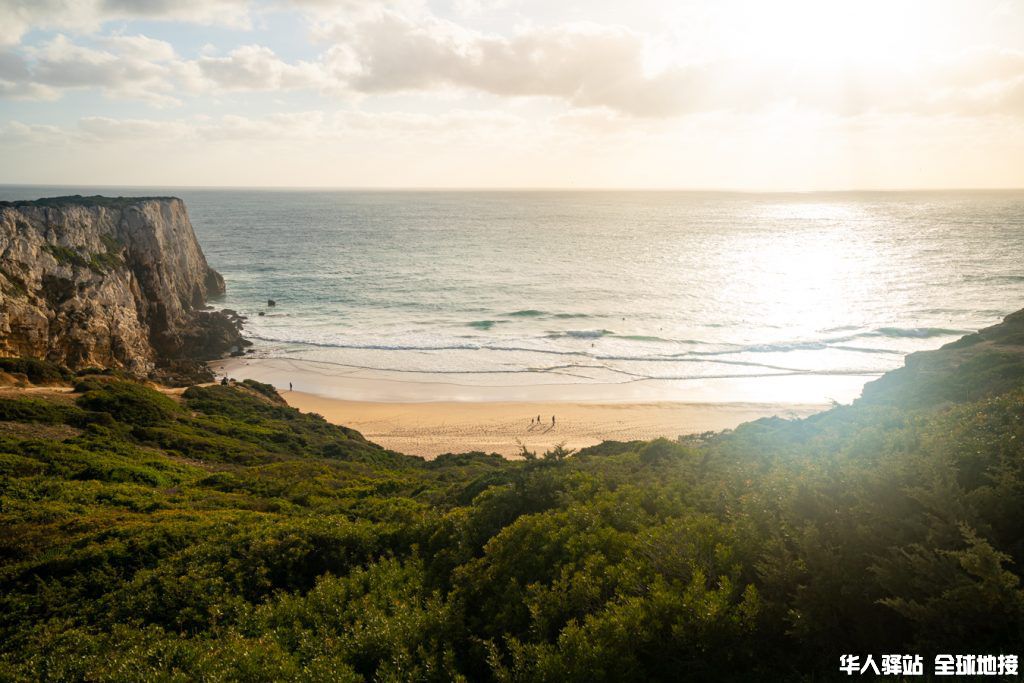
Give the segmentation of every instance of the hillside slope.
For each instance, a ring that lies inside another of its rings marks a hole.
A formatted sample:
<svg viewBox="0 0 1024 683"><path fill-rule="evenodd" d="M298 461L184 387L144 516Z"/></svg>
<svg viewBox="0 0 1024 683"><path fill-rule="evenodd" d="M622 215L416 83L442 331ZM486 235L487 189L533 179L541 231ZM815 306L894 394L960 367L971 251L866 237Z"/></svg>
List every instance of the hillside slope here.
<svg viewBox="0 0 1024 683"><path fill-rule="evenodd" d="M907 356L904 367L888 373L865 386L861 401L875 404L896 404L922 406L977 399L1020 386L1024 381L1024 309L1007 316L1003 322L964 337L937 350L913 353Z"/></svg>

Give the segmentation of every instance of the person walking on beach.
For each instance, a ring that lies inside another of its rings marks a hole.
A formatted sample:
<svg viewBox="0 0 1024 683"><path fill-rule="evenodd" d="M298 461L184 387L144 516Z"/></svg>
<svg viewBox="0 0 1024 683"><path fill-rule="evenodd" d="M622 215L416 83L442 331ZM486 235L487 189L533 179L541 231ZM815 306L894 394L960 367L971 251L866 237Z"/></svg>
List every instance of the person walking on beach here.
<svg viewBox="0 0 1024 683"><path fill-rule="evenodd" d="M554 428L555 424L555 415L552 415L552 428Z"/></svg>
<svg viewBox="0 0 1024 683"><path fill-rule="evenodd" d="M292 389L292 384L293 383L289 382L289 390L291 393Z"/></svg>

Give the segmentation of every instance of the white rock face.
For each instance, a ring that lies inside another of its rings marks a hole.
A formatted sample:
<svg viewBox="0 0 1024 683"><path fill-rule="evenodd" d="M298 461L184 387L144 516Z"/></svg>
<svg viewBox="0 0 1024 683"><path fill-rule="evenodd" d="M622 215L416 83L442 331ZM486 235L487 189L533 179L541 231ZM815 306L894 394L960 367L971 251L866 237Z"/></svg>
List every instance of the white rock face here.
<svg viewBox="0 0 1024 683"><path fill-rule="evenodd" d="M209 297L224 293L223 278L209 267L194 234L184 203L176 198L115 199L99 198L63 198L20 203L0 203L0 355L46 359L75 368L91 366L122 368L137 374L148 374L164 359L215 357L239 346L237 322L224 315L198 312Z"/></svg>

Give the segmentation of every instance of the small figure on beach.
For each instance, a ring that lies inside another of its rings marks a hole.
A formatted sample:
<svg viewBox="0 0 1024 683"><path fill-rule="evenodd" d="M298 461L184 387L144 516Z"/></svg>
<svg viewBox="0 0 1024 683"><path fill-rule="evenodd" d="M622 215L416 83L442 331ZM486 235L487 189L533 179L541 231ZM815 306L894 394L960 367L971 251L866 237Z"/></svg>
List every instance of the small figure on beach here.
<svg viewBox="0 0 1024 683"><path fill-rule="evenodd" d="M293 383L289 382L289 391L292 391L292 384Z"/></svg>
<svg viewBox="0 0 1024 683"><path fill-rule="evenodd" d="M552 422L552 427L556 426L555 425L556 420L555 419L555 415L552 415L552 419L551 424Z"/></svg>
<svg viewBox="0 0 1024 683"><path fill-rule="evenodd" d="M538 425L541 421L541 417L538 413L537 420Z"/></svg>

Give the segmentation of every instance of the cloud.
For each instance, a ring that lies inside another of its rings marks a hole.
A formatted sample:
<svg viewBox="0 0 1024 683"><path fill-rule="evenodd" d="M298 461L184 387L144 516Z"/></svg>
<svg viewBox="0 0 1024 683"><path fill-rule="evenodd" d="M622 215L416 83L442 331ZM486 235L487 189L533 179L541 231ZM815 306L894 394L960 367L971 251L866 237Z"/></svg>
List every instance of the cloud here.
<svg viewBox="0 0 1024 683"><path fill-rule="evenodd" d="M52 88L36 83L30 83L0 79L0 99L26 100L39 101L53 101L60 98L60 93Z"/></svg>
<svg viewBox="0 0 1024 683"><path fill-rule="evenodd" d="M27 84L55 89L68 88L98 88L110 96L142 100L161 107L180 102L168 93L175 87L168 79L170 71L166 65L143 57L152 57L154 50L160 51L160 42L140 36L129 38L116 38L115 46L129 46L129 52L116 53L77 45L62 34L42 46L31 50L30 79ZM139 51L145 53L142 57L138 56Z"/></svg>
<svg viewBox="0 0 1024 683"><path fill-rule="evenodd" d="M0 15L3 19L0 23L0 45L13 45L18 43L23 35L33 28L51 28L66 29L74 27L85 30L96 30L99 26L96 16L96 2L92 0L77 3L73 0L0 0Z"/></svg>
<svg viewBox="0 0 1024 683"><path fill-rule="evenodd" d="M10 121L0 126L0 142L11 144L35 144L62 143L68 140L68 132L64 129L55 126L36 124L27 124L16 121Z"/></svg>
<svg viewBox="0 0 1024 683"><path fill-rule="evenodd" d="M389 11L376 18L353 26L338 26L334 34L338 43L328 57L344 56L344 68L334 70L337 77L346 78L351 89L367 94L457 88L480 91L499 96L544 96L563 100L574 106L603 106L637 116L669 116L687 111L694 82L701 74L696 66L673 66L654 72L648 68L645 37L626 28L591 25L570 25L522 31L510 37L482 34L436 18L415 22Z"/></svg>
<svg viewBox="0 0 1024 683"><path fill-rule="evenodd" d="M168 42L147 37L143 35L114 35L100 38L98 42L124 58L156 62L169 61L176 57L174 47Z"/></svg>
<svg viewBox="0 0 1024 683"><path fill-rule="evenodd" d="M501 140L500 136L526 127L527 123L520 117L493 110L455 110L437 115L415 114L397 111L373 113L351 110L328 112L317 110L276 114L258 117L232 114L215 117L202 116L164 119L122 118L96 116L80 118L75 126L67 127L41 126L13 121L0 128L0 137L7 141L55 142L62 145L73 144L137 143L144 146L189 144L216 145L257 141L268 144L305 144L315 148L326 143L342 141L408 141L414 139L429 139L433 144L443 145L452 140Z"/></svg>
<svg viewBox="0 0 1024 683"><path fill-rule="evenodd" d="M78 122L77 138L84 141L105 142L120 140L136 140L149 141L155 139L167 140L184 138L190 136L191 130L189 125L180 121L165 121L141 119L117 119L105 117L85 117ZM67 137L72 137L71 133L66 133Z"/></svg>
<svg viewBox="0 0 1024 683"><path fill-rule="evenodd" d="M207 24L218 24L242 28L250 25L251 11L249 0L0 0L0 44L17 44L25 33L37 28L69 31L79 33L95 32L108 21L138 19L183 21Z"/></svg>
<svg viewBox="0 0 1024 683"><path fill-rule="evenodd" d="M280 0L259 6L264 10L292 8L307 16L314 37L335 42L314 62L285 63L266 47L251 45L239 47L223 58L204 53L198 60L173 64L176 76L196 93L214 88L251 91L306 88L337 92L345 89L366 94L407 91L427 91L443 87L477 90L501 96L543 96L563 99L574 106L604 106L642 116L670 115L686 109L685 89L695 69L677 67L650 74L645 67L645 37L620 27L574 26L530 30L510 37L482 34L433 17L422 0ZM14 42L29 28L54 28L93 33L110 20L147 18L245 26L252 20L254 4L241 0L0 0L0 7L13 17L0 32L0 41ZM96 41L109 52L136 62L167 62L175 57L172 45L141 36L106 36ZM484 7L480 2L455 3L457 14L474 14ZM89 81L80 73L96 66L97 55L92 54L69 80ZM52 82L58 79L47 64L39 64Z"/></svg>
<svg viewBox="0 0 1024 683"><path fill-rule="evenodd" d="M53 30L82 34L96 33L108 22L137 20L168 21L224 26L237 29L251 29L256 17L277 11L295 10L315 21L339 22L369 17L388 9L408 14L423 11L425 7L423 0L125 0L0 0L0 45L16 45L28 31L36 29Z"/></svg>
<svg viewBox="0 0 1024 683"><path fill-rule="evenodd" d="M51 17L47 21L85 25L118 14L203 21L231 21L215 17L217 8L236 18L288 7L306 17L314 34L323 41L320 54L308 60L286 60L265 45L248 44L223 53L205 48L192 60L179 55L172 44L143 35L98 35L77 41L61 34L41 45L0 52L0 98L53 99L68 89L96 89L109 97L138 100L162 107L221 93L311 91L336 103L338 98L369 98L398 93L471 101L478 94L507 99L541 98L560 104L563 111L605 110L613 117L664 119L709 112L757 113L784 107L824 112L840 118L882 112L930 115L1024 115L1024 52L1016 49L975 48L936 55L910 54L891 61L873 59L852 63L816 60L813 52L788 51L784 60L721 57L685 63L679 45L666 46L653 36L620 26L584 23L523 27L506 35L482 32L432 14L423 0L269 0L254 7L241 0L180 0L38 0L0 0L16 18ZM61 19L50 13L66 4L72 11Z"/></svg>
<svg viewBox="0 0 1024 683"><path fill-rule="evenodd" d="M21 81L29 80L30 73L27 65L23 57L17 54L10 52L4 52L0 51L0 79L7 79Z"/></svg>
<svg viewBox="0 0 1024 683"><path fill-rule="evenodd" d="M202 90L214 88L232 91L269 91L319 88L326 85L326 78L320 65L302 61L292 64L283 61L269 48L256 45L248 45L237 48L224 57L204 56L183 66L193 88Z"/></svg>
<svg viewBox="0 0 1024 683"><path fill-rule="evenodd" d="M98 36L94 42L100 49L76 43L64 34L59 35L37 47L22 48L22 54L0 51L0 81L8 84L0 90L0 96L51 99L68 89L98 89L111 98L140 100L156 106L168 106L182 103L175 94L198 96L209 93L245 91L273 91L340 88L339 84L330 80L322 64L301 61L289 64L268 48L256 45L242 46L221 57L203 53L195 60L183 60L177 56L171 44L142 35Z"/></svg>

